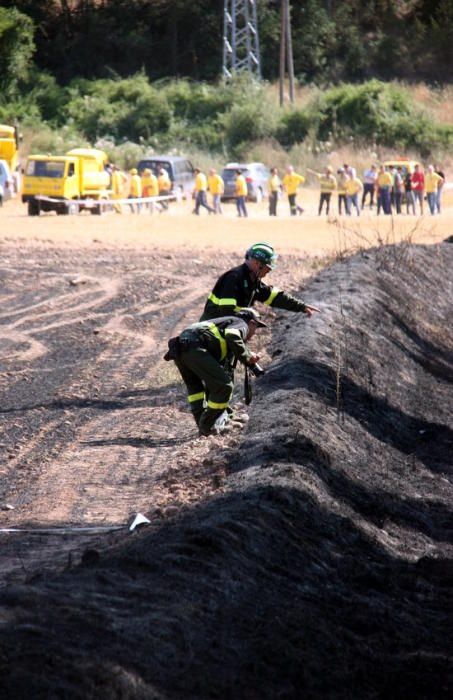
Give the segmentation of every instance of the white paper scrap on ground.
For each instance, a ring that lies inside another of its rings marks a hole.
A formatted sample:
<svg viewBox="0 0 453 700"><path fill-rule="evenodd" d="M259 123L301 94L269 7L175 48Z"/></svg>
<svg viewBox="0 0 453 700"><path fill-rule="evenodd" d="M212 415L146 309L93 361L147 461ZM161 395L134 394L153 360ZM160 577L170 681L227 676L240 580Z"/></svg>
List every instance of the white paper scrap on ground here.
<svg viewBox="0 0 453 700"><path fill-rule="evenodd" d="M150 524L151 521L142 514L138 512L130 526L129 530L132 532L136 528L141 525L148 524Z"/></svg>

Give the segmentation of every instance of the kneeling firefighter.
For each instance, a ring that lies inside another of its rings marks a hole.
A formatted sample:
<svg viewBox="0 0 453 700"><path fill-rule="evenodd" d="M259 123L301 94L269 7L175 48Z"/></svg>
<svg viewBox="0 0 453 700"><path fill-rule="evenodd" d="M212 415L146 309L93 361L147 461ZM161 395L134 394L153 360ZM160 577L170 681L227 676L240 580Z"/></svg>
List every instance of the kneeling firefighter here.
<svg viewBox="0 0 453 700"><path fill-rule="evenodd" d="M235 316L227 316L193 324L183 331L179 337L170 339L169 350L163 358L167 360L174 360L188 391L188 401L201 435L209 435L213 430L215 422L228 407L233 391L232 365L235 358L244 365L251 368L255 375L263 372L257 364L259 357L247 347L246 342L252 338L258 327L268 327L260 318L259 313L251 308L244 308Z"/></svg>

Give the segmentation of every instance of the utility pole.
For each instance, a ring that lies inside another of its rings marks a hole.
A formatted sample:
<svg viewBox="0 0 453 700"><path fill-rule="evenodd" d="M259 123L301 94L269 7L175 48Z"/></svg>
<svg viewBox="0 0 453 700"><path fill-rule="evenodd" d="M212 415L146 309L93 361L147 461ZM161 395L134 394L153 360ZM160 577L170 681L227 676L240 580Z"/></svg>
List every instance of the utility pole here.
<svg viewBox="0 0 453 700"><path fill-rule="evenodd" d="M234 73L248 72L260 79L261 75L259 40L256 4L257 0L224 0L223 45L223 75L226 80L230 79Z"/></svg>
<svg viewBox="0 0 453 700"><path fill-rule="evenodd" d="M279 77L279 90L280 106L283 106L284 102L285 72L286 43L286 28L287 24L286 20L287 0L281 0L280 21L280 54Z"/></svg>
<svg viewBox="0 0 453 700"><path fill-rule="evenodd" d="M291 9L289 0L281 0L280 27L280 78L279 83L280 105L282 106L284 102L285 62L287 65L289 84L289 94L290 102L294 104L294 68L292 44L291 21Z"/></svg>

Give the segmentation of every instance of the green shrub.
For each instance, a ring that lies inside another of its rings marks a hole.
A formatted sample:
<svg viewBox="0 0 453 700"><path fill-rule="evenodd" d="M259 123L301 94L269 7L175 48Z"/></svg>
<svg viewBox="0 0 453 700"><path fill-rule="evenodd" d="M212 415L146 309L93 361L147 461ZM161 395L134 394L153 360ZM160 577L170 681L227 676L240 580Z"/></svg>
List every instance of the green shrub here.
<svg viewBox="0 0 453 700"><path fill-rule="evenodd" d="M170 81L164 86L162 91L170 107L175 118L184 121L195 121L206 120L213 121L217 120L219 114L225 113L232 107L234 95L233 91L222 85L209 85L205 83L192 83L186 80Z"/></svg>
<svg viewBox="0 0 453 700"><path fill-rule="evenodd" d="M288 147L294 144L303 142L307 135L312 124L312 121L307 111L301 110L292 110L284 113L280 120L276 133L277 139L283 146Z"/></svg>
<svg viewBox="0 0 453 700"><path fill-rule="evenodd" d="M249 147L251 142L274 136L277 127L278 119L277 108L267 99L263 99L263 95L255 95L255 99L251 98L247 102L240 104L235 104L231 110L221 120L224 129L225 143L232 156L236 158L241 158L245 150Z"/></svg>
<svg viewBox="0 0 453 700"><path fill-rule="evenodd" d="M111 163L114 163L124 170L128 170L136 166L138 162L143 156L143 146L129 141L125 141L119 145L108 139L100 139L94 143L95 147L106 152Z"/></svg>
<svg viewBox="0 0 453 700"><path fill-rule="evenodd" d="M23 131L24 143L27 153L44 154L48 153L56 155L62 155L73 148L80 147L90 147L90 143L79 133L69 126L66 126L59 129L55 129L48 125L40 123L40 125L24 126Z"/></svg>
<svg viewBox="0 0 453 700"><path fill-rule="evenodd" d="M0 123L10 124L18 122L39 122L41 119L40 111L37 105L29 102L20 98L4 100L0 98Z"/></svg>
<svg viewBox="0 0 453 700"><path fill-rule="evenodd" d="M356 137L369 139L374 138L384 143L388 137L388 126L398 116L409 116L414 113L413 105L407 93L396 86L387 84L373 80L358 86L346 84L328 90L319 100L317 107L319 114L318 138L324 141L332 138L343 138L352 135Z"/></svg>
<svg viewBox="0 0 453 700"><path fill-rule="evenodd" d="M171 123L171 111L162 92L152 87L143 73L124 80L76 81L69 89L70 98L66 110L67 115L72 117L76 126L86 134L89 139L94 140L107 135L115 140L130 139L137 142L147 140L155 133L168 131Z"/></svg>
<svg viewBox="0 0 453 700"><path fill-rule="evenodd" d="M66 90L58 85L54 77L47 73L39 71L34 71L30 79L27 83L27 101L37 107L40 115L43 120L57 125L64 123L63 116L67 97Z"/></svg>

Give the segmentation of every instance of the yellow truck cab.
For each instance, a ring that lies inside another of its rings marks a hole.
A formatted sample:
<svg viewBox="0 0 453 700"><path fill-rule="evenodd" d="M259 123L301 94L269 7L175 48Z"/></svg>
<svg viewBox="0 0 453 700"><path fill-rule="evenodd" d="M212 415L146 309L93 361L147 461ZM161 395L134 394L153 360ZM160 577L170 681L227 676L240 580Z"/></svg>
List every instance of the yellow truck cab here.
<svg viewBox="0 0 453 700"><path fill-rule="evenodd" d="M17 168L18 162L19 135L16 127L0 124L0 160L5 160L11 173L15 172Z"/></svg>
<svg viewBox="0 0 453 700"><path fill-rule="evenodd" d="M28 215L33 216L39 215L40 211L54 211L58 214L75 214L85 209L89 210L93 214L100 214L104 211L105 203L111 196L110 183L110 175L105 169L108 159L105 153L97 149L73 149L62 156L40 155L30 155L27 161L24 176L22 201L28 204Z"/></svg>

